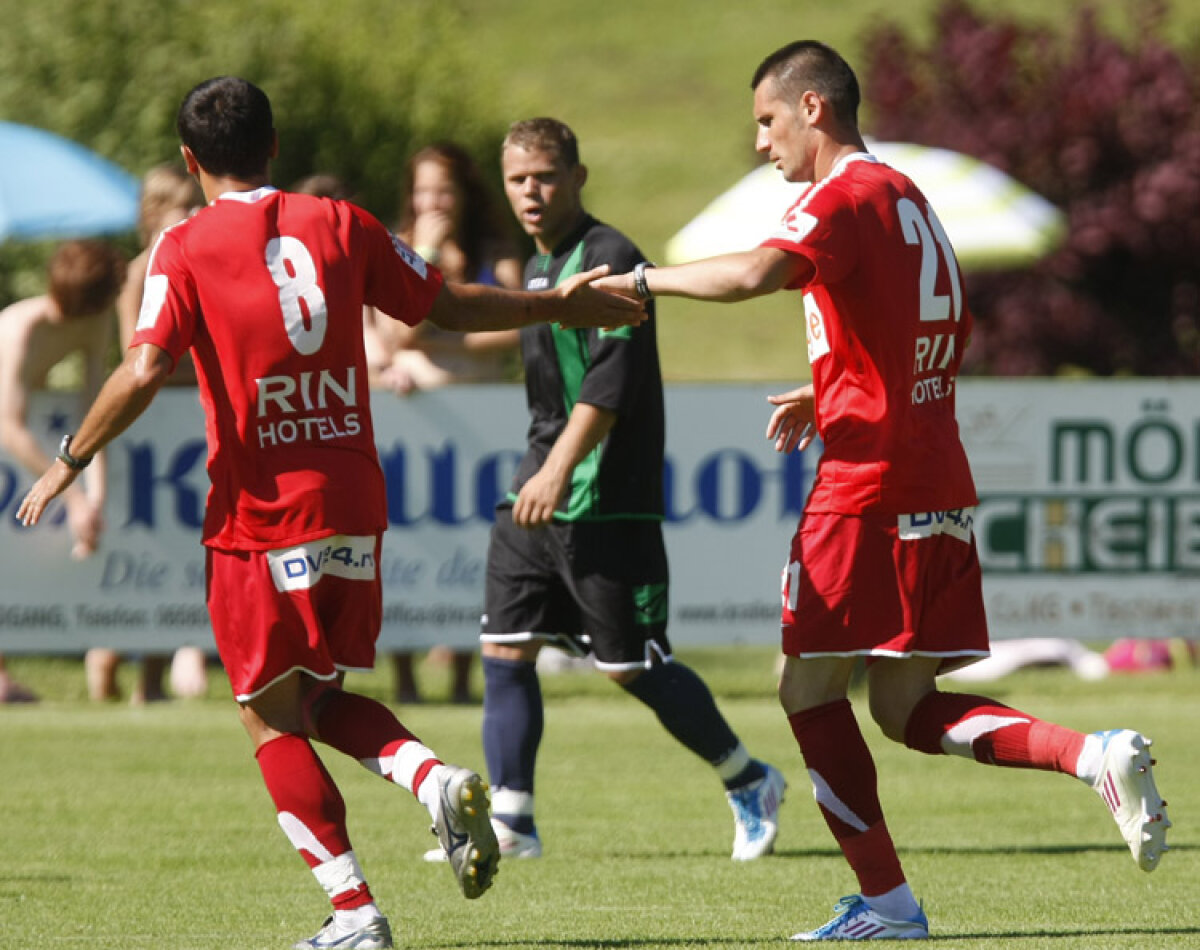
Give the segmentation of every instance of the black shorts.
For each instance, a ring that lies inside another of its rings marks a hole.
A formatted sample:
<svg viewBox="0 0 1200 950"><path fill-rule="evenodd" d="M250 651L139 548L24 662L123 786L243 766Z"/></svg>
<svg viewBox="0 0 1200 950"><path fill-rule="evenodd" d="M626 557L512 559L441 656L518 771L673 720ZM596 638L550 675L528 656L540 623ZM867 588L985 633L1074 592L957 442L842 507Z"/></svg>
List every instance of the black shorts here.
<svg viewBox="0 0 1200 950"><path fill-rule="evenodd" d="M482 641L513 644L541 638L583 656L593 652L598 668L610 670L642 668L651 664L654 653L665 660L671 653L667 635L669 575L661 525L659 521L557 522L531 531L514 526L510 508L498 509L489 545Z"/></svg>

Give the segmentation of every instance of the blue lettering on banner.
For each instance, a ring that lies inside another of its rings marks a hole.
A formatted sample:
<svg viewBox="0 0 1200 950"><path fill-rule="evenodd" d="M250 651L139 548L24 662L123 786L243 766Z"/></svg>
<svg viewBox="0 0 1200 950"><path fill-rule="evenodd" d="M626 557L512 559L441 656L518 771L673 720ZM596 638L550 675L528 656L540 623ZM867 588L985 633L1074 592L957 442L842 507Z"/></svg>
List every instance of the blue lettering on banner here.
<svg viewBox="0 0 1200 950"><path fill-rule="evenodd" d="M18 481L16 472L7 464L0 463L0 482L3 486L0 490L0 512L5 511L14 498Z"/></svg>
<svg viewBox="0 0 1200 950"><path fill-rule="evenodd" d="M425 523L454 527L480 522L492 524L496 505L506 496L521 456L517 451L505 450L474 457L449 440L440 447L411 447L399 441L379 453L385 479L389 524L404 528ZM687 523L700 518L730 525L748 520L769 503L780 522L800 517L813 473L804 453L792 452L767 465L749 453L733 447L716 448L687 469L668 456L664 466L665 517L668 523ZM165 517L161 505L167 504L178 525L199 530L203 523L205 492L193 484L200 480L206 449L204 440L188 440L166 453L152 443L129 443L124 446L129 464L129 513L124 526L141 525L152 529ZM17 477L7 466L0 465L0 512L16 493Z"/></svg>
<svg viewBox="0 0 1200 950"><path fill-rule="evenodd" d="M425 449L425 456L428 467L428 507L418 511L412 500L419 490L414 484L410 451L403 443L397 443L391 449L379 452L385 477L389 523L398 526L412 526L427 520L442 525L455 526L474 521L493 522L495 505L506 495L520 457L518 452L504 451L483 456L476 465L471 478L474 507L470 512L460 511L457 504L460 473L457 446L448 442L440 449Z"/></svg>
<svg viewBox="0 0 1200 950"><path fill-rule="evenodd" d="M156 500L158 487L173 491L175 519L185 526L198 529L203 525L204 495L186 482L198 462L202 463L206 453L205 441L195 440L182 443L168 459L165 473L158 474L155 446L151 443L130 443L126 447L129 464L129 516L125 526L140 524L153 528L157 520Z"/></svg>
<svg viewBox="0 0 1200 950"><path fill-rule="evenodd" d="M669 457L664 467L664 492L666 519L669 523L685 523L700 515L721 523L735 523L748 519L761 505L766 484L773 481L778 483L779 506L776 513L779 520L790 520L801 515L808 488L808 467L803 453L793 452L781 457L778 468L762 469L749 454L733 449L719 449L700 460L694 475L695 505L685 511L680 503L682 473Z"/></svg>

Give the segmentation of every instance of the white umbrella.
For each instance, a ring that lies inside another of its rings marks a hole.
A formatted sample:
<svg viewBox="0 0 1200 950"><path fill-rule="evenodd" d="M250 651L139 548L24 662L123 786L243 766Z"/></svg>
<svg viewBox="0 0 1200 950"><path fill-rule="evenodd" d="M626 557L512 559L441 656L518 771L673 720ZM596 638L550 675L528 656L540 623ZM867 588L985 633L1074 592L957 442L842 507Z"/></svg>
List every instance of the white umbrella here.
<svg viewBox="0 0 1200 950"><path fill-rule="evenodd" d="M116 165L75 142L38 128L0 121L0 241L12 238L31 240L115 233L133 229L137 219L139 181Z"/></svg>
<svg viewBox="0 0 1200 950"><path fill-rule="evenodd" d="M979 269L1019 266L1034 262L1054 248L1065 233L1065 215L1051 203L995 167L971 157L945 149L901 143L868 142L868 149L882 161L909 176L929 200L948 234L963 268ZM773 231L804 185L786 182L773 164L758 167L721 195L666 243L667 263L681 263L722 253L754 248Z"/></svg>

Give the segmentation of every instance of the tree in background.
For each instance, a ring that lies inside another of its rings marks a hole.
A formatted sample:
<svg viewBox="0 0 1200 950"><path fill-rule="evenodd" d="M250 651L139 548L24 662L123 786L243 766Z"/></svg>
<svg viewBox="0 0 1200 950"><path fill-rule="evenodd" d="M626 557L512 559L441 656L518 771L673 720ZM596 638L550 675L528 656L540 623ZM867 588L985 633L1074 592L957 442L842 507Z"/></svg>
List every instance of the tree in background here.
<svg viewBox="0 0 1200 950"><path fill-rule="evenodd" d="M413 0L380 6L375 0L253 0L37 0L0 0L0 118L45 128L84 144L140 177L150 167L179 156L174 121L184 94L199 81L216 75L238 74L267 89L275 109L282 154L273 167L274 181L286 186L313 172L333 173L349 184L359 202L388 223L397 215L403 163L416 148L452 133L491 169L506 125L490 115L470 65L469 34L459 5L441 0ZM0 274L10 287L0 287L0 304L45 250L37 248L4 248Z"/></svg>
<svg viewBox="0 0 1200 950"><path fill-rule="evenodd" d="M1063 246L1036 266L1017 272L968 275L968 291L979 322L964 364L970 372L1006 375L1052 374L1074 368L1098 374L1175 375L1200 373L1200 115L1196 94L1200 59L1169 47L1162 37L1168 6L1160 0L1130 5L1130 40L1120 40L1103 32L1094 9L1082 7L1065 33L1022 24L1004 15L982 16L961 0L947 0L936 13L933 39L923 48L892 23L868 33L864 93L874 137L953 149L990 162L1038 192L1067 212L1069 231Z"/></svg>

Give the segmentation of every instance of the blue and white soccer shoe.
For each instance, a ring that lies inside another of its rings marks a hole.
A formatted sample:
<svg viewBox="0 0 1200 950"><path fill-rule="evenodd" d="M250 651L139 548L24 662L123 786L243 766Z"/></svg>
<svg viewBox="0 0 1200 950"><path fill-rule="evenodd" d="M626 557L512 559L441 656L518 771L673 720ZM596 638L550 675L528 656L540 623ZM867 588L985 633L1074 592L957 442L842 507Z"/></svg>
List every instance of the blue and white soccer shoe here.
<svg viewBox="0 0 1200 950"><path fill-rule="evenodd" d="M727 791L726 795L735 818L735 836L731 859L739 861L753 860L772 852L778 832L778 811L783 801L787 784L782 774L770 764L762 763L766 774L761 778L740 788Z"/></svg>
<svg viewBox="0 0 1200 950"><path fill-rule="evenodd" d="M835 916L823 926L815 930L797 933L791 937L792 941L808 942L829 940L916 939L926 939L929 935L928 921L922 909L915 918L908 920L889 920L872 910L861 895L853 895L842 898L834 908Z"/></svg>

